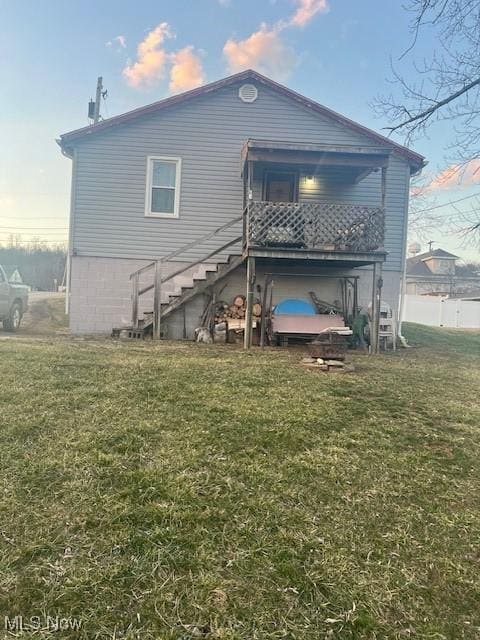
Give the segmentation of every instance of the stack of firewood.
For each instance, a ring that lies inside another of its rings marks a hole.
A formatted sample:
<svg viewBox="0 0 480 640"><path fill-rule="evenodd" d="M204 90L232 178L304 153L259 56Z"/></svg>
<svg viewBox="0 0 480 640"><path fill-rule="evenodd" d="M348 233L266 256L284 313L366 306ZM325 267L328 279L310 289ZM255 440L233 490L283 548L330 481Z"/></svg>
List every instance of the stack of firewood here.
<svg viewBox="0 0 480 640"><path fill-rule="evenodd" d="M238 295L234 297L232 304L222 301L217 304L215 310L215 324L217 324L228 321L228 319L245 319L246 313L246 298L242 295ZM255 302L253 306L253 318L259 320L261 316L262 308L260 302Z"/></svg>

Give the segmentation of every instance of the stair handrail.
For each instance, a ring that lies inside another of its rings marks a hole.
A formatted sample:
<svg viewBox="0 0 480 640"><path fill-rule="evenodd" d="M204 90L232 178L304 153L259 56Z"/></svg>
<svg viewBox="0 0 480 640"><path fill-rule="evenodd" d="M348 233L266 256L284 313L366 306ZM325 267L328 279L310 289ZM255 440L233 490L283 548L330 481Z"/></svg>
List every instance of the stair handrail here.
<svg viewBox="0 0 480 640"><path fill-rule="evenodd" d="M243 219L243 214L233 219L221 226L217 228L212 232L207 233L199 239L187 244L180 248L159 259L163 262L166 262L197 246L202 243L212 238L219 233L229 228Z"/></svg>
<svg viewBox="0 0 480 640"><path fill-rule="evenodd" d="M160 339L161 299L161 285L172 278L205 261L211 258L242 240L242 236L237 237L199 259L186 264L186 266L169 274L164 279L162 276L162 264L209 240L229 228L243 220L245 215L243 214L218 227L212 232L208 233L196 240L183 246L178 249L143 266L130 274L129 278L132 282L132 327L138 330L139 324L139 317L138 310L140 297L147 292L154 289L153 335L155 339ZM155 268L154 283L139 289L140 275Z"/></svg>
<svg viewBox="0 0 480 640"><path fill-rule="evenodd" d="M225 250L241 241L242 236L239 236L204 256L190 263L186 263L183 267L167 275L160 280L162 284L176 276L180 275L189 269L211 258L217 254ZM137 294L142 295L150 290L154 288L154 284L150 284L139 290ZM161 259L157 262L163 262ZM153 267L156 263L152 263Z"/></svg>
<svg viewBox="0 0 480 640"><path fill-rule="evenodd" d="M140 274L149 270L155 266L155 261L153 261L131 273L129 277L130 280L134 278L135 276L139 276Z"/></svg>

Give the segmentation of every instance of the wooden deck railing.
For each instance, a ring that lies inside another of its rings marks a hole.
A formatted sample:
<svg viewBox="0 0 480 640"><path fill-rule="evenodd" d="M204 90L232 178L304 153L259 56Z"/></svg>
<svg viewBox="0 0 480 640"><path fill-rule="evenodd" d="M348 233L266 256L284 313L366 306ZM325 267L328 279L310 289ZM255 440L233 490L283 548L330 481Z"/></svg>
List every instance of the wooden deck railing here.
<svg viewBox="0 0 480 640"><path fill-rule="evenodd" d="M246 229L248 246L286 247L308 249L318 249L335 251L366 252L382 249L384 240L384 211L382 207L376 207L335 203L275 203L260 201L249 202L246 214Z"/></svg>

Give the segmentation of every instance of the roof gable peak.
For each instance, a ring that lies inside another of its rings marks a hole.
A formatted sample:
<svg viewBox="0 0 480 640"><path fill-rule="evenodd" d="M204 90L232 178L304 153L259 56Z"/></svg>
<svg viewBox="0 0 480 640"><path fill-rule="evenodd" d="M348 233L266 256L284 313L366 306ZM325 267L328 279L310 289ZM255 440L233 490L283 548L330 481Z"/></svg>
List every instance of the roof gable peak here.
<svg viewBox="0 0 480 640"><path fill-rule="evenodd" d="M294 101L308 109L381 144L390 147L399 154L407 158L412 166L417 170L422 168L425 164L424 157L378 133L298 93L252 69L248 69L238 73L191 90L180 94L168 97L150 104L110 118L94 125L90 125L61 135L58 142L62 149L68 153L69 146L75 141L85 136L89 136L143 116L163 110L243 81L254 81L267 87Z"/></svg>

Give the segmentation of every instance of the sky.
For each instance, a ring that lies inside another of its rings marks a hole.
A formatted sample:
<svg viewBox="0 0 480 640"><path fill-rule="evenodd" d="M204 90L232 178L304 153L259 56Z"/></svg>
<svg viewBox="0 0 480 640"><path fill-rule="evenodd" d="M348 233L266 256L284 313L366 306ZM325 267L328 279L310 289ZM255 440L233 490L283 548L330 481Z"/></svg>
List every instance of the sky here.
<svg viewBox="0 0 480 640"><path fill-rule="evenodd" d="M374 113L372 103L376 95L390 93L391 62L401 66L408 79L413 61L431 53L435 34L426 32L406 60L396 61L410 43L409 18L400 1L367 0L221 0L0 0L0 244L16 233L27 243L38 237L50 243L63 242L67 237L70 196L71 164L54 141L61 134L88 124L86 103L94 96L97 76L101 75L108 95L100 107L104 119L251 67L360 123L385 134L386 121ZM448 125L440 123L430 129L428 138L416 141L413 148L427 157L426 180L431 201L436 206L480 192L480 174L469 167L460 184L457 172L450 175L444 149L454 134ZM422 234L421 243L431 240L466 259L479 260L478 250L463 246L463 241L440 224ZM457 209L449 206L438 209L438 220L457 214ZM472 201L466 200L460 206L468 211Z"/></svg>

